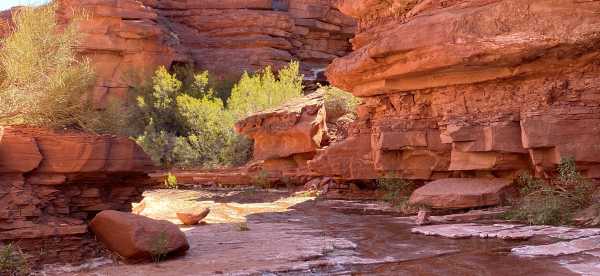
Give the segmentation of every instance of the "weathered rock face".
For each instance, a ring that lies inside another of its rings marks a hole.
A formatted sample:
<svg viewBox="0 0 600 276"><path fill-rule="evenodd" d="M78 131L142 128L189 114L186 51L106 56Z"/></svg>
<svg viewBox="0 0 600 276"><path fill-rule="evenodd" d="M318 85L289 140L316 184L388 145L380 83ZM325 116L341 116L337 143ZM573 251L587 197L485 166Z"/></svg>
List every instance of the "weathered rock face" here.
<svg viewBox="0 0 600 276"><path fill-rule="evenodd" d="M79 29L82 34L82 39L78 48L79 53L84 57L89 58L97 77L97 81L93 93L93 99L98 107L103 107L111 97L126 99L126 94L130 86L140 80L152 75L159 65L169 66L173 61L185 61L186 57L178 46L177 41L169 32L168 28L158 22L158 15L155 10L135 0L60 0L59 16L62 21L70 21L73 17L73 11L87 13L89 18L79 23Z"/></svg>
<svg viewBox="0 0 600 276"><path fill-rule="evenodd" d="M151 161L141 149L132 141L126 138L66 132L62 133L39 129L19 127L0 127L0 209L0 242L17 242L27 252L32 254L38 263L51 262L73 262L95 255L96 244L89 236L85 222L93 217L97 212L108 209L127 210L131 208L130 202L139 201L144 188L150 181L146 173L153 168Z"/></svg>
<svg viewBox="0 0 600 276"><path fill-rule="evenodd" d="M165 220L156 220L139 215L111 210L99 212L90 223L90 228L103 243L111 250L115 252L121 257L129 261L134 261L149 260L154 256L158 254L163 255L183 253L189 249L189 245L183 232L174 224Z"/></svg>
<svg viewBox="0 0 600 276"><path fill-rule="evenodd" d="M244 1L230 0L222 1L216 0L194 1L159 0L142 0L149 6L154 7L165 23L179 39L194 61L197 67L208 70L218 76L228 78L241 74L244 70L253 71L271 65L278 68L293 59L300 61L307 76L314 70L324 68L335 58L345 55L350 49L349 39L353 36L355 29L355 21L340 13L332 4L330 0L262 0Z"/></svg>
<svg viewBox="0 0 600 276"><path fill-rule="evenodd" d="M255 71L270 65L277 69L294 59L302 63L302 70L307 78L315 78L333 59L347 54L350 50L349 39L354 35L356 23L353 19L340 13L333 5L331 0L280 0L232 1L126 0L59 0L59 20L64 23L73 19L75 14L85 11L88 17L79 24L82 38L77 52L89 59L97 75L97 81L93 93L93 98L97 107L103 108L112 96L125 100L130 86L150 76L159 65L170 66L175 63L192 63L199 69L208 70L216 77L222 80L236 79L244 71ZM0 16L0 37L7 35L11 11L4 11Z"/></svg>
<svg viewBox="0 0 600 276"><path fill-rule="evenodd" d="M295 99L279 107L252 115L236 123L236 131L249 137L254 140L254 146L253 157L257 160L268 160L293 157L295 155L310 154L314 154L321 145L327 128L325 121L325 109L323 106L323 93L313 93L307 96Z"/></svg>
<svg viewBox="0 0 600 276"><path fill-rule="evenodd" d="M424 205L432 208L447 209L457 209L474 208L499 205L503 203L507 197L512 181L504 179L461 178L460 178L452 178L433 181L415 190L409 199L409 203L415 205Z"/></svg>
<svg viewBox="0 0 600 276"><path fill-rule="evenodd" d="M520 169L534 169L540 177L551 173L562 158L572 157L588 177L600 178L600 91L600 3L595 1L487 0L465 1L349 1L339 2L339 10L358 19L360 29L353 41L354 52L344 57L337 59L328 67L327 74L333 84L363 98L358 120L349 139L322 152L309 165L321 174L356 177L373 176L392 173L400 177L422 179L487 175L510 178Z"/></svg>

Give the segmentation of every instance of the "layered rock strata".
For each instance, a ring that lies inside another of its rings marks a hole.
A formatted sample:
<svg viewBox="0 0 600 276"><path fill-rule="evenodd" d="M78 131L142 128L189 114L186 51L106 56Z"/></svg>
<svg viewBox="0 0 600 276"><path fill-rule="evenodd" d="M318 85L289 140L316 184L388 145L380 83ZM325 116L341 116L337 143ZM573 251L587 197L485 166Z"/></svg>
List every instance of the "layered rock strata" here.
<svg viewBox="0 0 600 276"><path fill-rule="evenodd" d="M350 138L325 150L309 163L310 168L319 174L353 178L374 178L386 174L415 179L436 179L450 177L477 176L513 177L517 171L533 169L539 176L548 176L563 158L573 158L586 177L600 178L600 78L600 3L596 1L487 0L465 1L389 1L369 0L359 1L343 0L338 2L341 11L356 18L360 23L360 31L353 40L353 53L337 59L328 67L327 74L333 84L363 98L363 103L359 108L359 118L353 127Z"/></svg>
<svg viewBox="0 0 600 276"><path fill-rule="evenodd" d="M239 76L244 70L255 71L269 65L279 68L293 59L300 61L306 76L311 77L324 68L335 58L345 55L350 49L349 39L354 35L355 21L339 12L329 0L285 0L223 1L215 0L193 1L159 0L142 0L149 6L154 7L169 28L179 39L197 66L225 79Z"/></svg>
<svg viewBox="0 0 600 276"><path fill-rule="evenodd" d="M177 38L172 36L168 28L159 22L159 17L155 10L135 0L60 0L58 14L59 18L63 23L71 21L75 18L84 19L77 24L82 37L77 51L85 58L89 59L96 75L96 82L93 93L93 98L97 107L102 108L113 98L126 99L130 85L134 85L152 75L158 66L162 65L169 66L175 61L185 62L189 60L179 47Z"/></svg>
<svg viewBox="0 0 600 276"><path fill-rule="evenodd" d="M104 136L67 132L56 132L40 129L17 127L2 127L0 131L0 210L0 242L5 243L15 243L25 250L38 264L49 262L76 262L96 254L98 247L88 232L86 222L94 217L100 211L110 209L127 211L131 209L130 203L139 201L145 186L150 183L147 172L153 168L151 161L135 143L129 139L112 136Z"/></svg>
<svg viewBox="0 0 600 276"><path fill-rule="evenodd" d="M236 123L236 131L254 140L253 156L254 160L264 160L263 168L269 171L294 172L298 170L308 172L306 162L312 158L325 140L327 128L325 111L322 93L318 92L307 96L295 99L279 107L252 115Z"/></svg>

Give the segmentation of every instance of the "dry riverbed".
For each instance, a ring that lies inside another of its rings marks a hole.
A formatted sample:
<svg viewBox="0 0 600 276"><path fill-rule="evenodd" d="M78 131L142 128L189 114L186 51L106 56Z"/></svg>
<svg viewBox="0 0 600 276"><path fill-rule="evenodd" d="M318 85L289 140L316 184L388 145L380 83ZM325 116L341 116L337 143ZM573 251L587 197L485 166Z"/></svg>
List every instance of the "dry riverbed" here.
<svg viewBox="0 0 600 276"><path fill-rule="evenodd" d="M275 191L214 191L158 190L146 192L142 215L178 223L175 212L205 207L212 208L205 224L192 227L181 226L192 246L185 256L159 263L130 265L118 263L107 258L93 260L79 267L65 266L46 267L42 275L100 276L201 275L581 275L600 275L600 229L575 229L555 227L530 227L512 224L472 223L443 224L415 227L411 218L395 216L393 210L381 204L335 200L323 200Z"/></svg>

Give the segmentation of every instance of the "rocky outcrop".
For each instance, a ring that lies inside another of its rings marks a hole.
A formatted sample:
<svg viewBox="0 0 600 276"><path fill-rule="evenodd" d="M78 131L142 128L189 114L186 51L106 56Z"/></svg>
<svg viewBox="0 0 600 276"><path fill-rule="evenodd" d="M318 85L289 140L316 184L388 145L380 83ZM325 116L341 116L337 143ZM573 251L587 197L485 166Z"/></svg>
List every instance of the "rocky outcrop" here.
<svg viewBox="0 0 600 276"><path fill-rule="evenodd" d="M99 212L90 223L90 228L95 234L97 238L105 244L107 248L113 251L126 260L131 262L136 261L150 260L153 258L163 258L171 254L178 254L185 253L189 248L188 242L183 232L174 224L165 220L157 220L134 214L110 210Z"/></svg>
<svg viewBox="0 0 600 276"><path fill-rule="evenodd" d="M254 143L253 157L257 160L268 160L292 158L293 161L293 155L314 155L317 149L321 147L327 128L325 118L325 112L322 93L312 93L310 95L292 100L277 108L254 114L236 123L236 131L253 139Z"/></svg>
<svg viewBox="0 0 600 276"><path fill-rule="evenodd" d="M142 0L149 6L154 7L165 23L179 39L192 58L198 68L208 70L216 76L226 79L239 76L244 70L255 71L269 65L278 68L293 59L299 60L307 77L312 77L314 71L322 70L335 58L345 55L350 49L349 39L353 36L355 23L351 18L340 13L332 4L331 0L290 0L220 1L216 0L194 1L159 0Z"/></svg>
<svg viewBox="0 0 600 276"><path fill-rule="evenodd" d="M146 173L153 168L151 161L136 143L126 138L67 132L57 132L40 129L20 127L2 127L0 131L0 218L0 241L7 243L16 242L39 263L52 262L75 262L98 253L96 244L89 236L86 224L97 212L108 209L130 211L130 203L139 200L143 191L150 180Z"/></svg>
<svg viewBox="0 0 600 276"><path fill-rule="evenodd" d="M333 59L347 54L350 50L349 39L354 35L356 23L353 19L340 13L330 0L279 0L233 1L125 0L59 0L58 16L61 23L69 22L82 13L86 15L79 25L82 37L77 49L81 56L89 59L97 75L93 98L96 107L103 108L113 98L126 100L129 87L147 78L161 65L169 67L174 64L194 64L197 69L209 70L216 79L223 81L236 80L244 71L256 71L269 65L277 69L293 60L298 60L307 79L315 79ZM8 25L11 11L4 11L0 16L0 37L6 36L9 30Z"/></svg>
<svg viewBox="0 0 600 276"><path fill-rule="evenodd" d="M410 196L409 203L413 205L419 206L423 205L431 208L442 209L455 209L478 208L499 205L506 202L507 197L511 187L512 181L503 179L458 178L451 179L442 179L430 182L414 191Z"/></svg>
<svg viewBox="0 0 600 276"><path fill-rule="evenodd" d="M97 107L102 108L112 98L127 99L127 94L130 86L152 75L159 65L169 66L175 61L185 62L188 58L184 55L178 45L177 39L170 34L168 28L159 22L159 18L156 11L136 0L59 0L59 7L58 14L62 22L68 22L83 12L86 16L83 21L78 23L79 29L82 35L78 50L82 56L89 59L96 75L96 83L93 93L93 100Z"/></svg>
<svg viewBox="0 0 600 276"><path fill-rule="evenodd" d="M327 75L333 84L363 98L363 103L359 108L359 119L354 125L350 138L323 151L308 165L321 174L353 178L372 178L386 174L415 179L437 179L451 177L493 176L512 178L518 170L535 170L538 176L548 176L562 158L573 158L586 176L598 179L600 168L600 149L597 145L600 137L600 34L600 3L596 1L486 0L468 1L390 1L368 0L358 1L342 0L338 5L341 11L359 20L360 31L353 40L353 53L335 60L328 68Z"/></svg>

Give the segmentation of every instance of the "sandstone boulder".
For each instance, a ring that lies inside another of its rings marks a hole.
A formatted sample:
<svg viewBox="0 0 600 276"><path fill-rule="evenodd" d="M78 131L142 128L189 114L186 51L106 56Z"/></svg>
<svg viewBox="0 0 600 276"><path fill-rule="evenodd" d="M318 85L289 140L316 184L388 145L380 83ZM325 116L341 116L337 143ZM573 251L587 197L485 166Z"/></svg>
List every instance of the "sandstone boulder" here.
<svg viewBox="0 0 600 276"><path fill-rule="evenodd" d="M116 253L123 258L130 261L148 260L154 255L182 254L189 249L189 244L183 232L173 223L163 220L155 220L143 216L111 210L106 210L97 214L90 224L90 228L96 235L99 240L109 249Z"/></svg>
<svg viewBox="0 0 600 276"><path fill-rule="evenodd" d="M466 178L450 178L432 181L414 191L409 200L409 203L415 205L424 205L432 208L443 209L454 209L473 208L491 206L497 205L503 202L512 183L512 180L500 179Z"/></svg>

